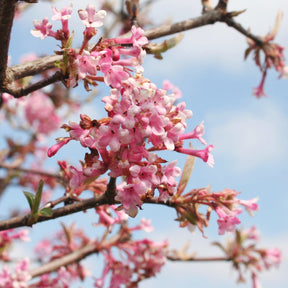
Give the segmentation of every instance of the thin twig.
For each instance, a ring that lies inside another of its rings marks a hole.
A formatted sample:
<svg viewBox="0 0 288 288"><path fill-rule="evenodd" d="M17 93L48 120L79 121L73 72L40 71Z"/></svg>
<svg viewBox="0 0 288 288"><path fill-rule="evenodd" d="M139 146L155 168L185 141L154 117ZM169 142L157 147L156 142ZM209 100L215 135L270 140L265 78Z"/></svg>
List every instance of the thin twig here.
<svg viewBox="0 0 288 288"><path fill-rule="evenodd" d="M168 260L173 261L177 261L198 262L206 262L223 261L231 261L232 259L228 257L193 257L189 258L174 256L169 256L168 254L167 258Z"/></svg>
<svg viewBox="0 0 288 288"><path fill-rule="evenodd" d="M46 177L55 178L61 180L64 178L59 175L55 174L53 174L48 172L36 170L30 169L19 167L12 167L8 165L2 163L1 165L0 163L0 168L6 169L12 171L16 171L25 173L29 173Z"/></svg>

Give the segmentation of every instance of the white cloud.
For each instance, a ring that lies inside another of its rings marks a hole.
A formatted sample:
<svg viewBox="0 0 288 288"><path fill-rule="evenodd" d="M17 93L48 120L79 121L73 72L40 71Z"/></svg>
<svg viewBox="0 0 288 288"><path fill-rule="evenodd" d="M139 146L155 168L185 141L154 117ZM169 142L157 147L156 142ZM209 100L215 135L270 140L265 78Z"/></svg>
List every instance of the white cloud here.
<svg viewBox="0 0 288 288"><path fill-rule="evenodd" d="M287 156L287 143L288 119L282 108L275 105L269 100L260 102L256 100L255 105L244 110L224 111L218 111L211 114L206 117L210 123L209 139L215 146L214 156L218 158L230 159L233 164L232 169L239 171L248 171L260 165L270 164L274 162L281 161Z"/></svg>

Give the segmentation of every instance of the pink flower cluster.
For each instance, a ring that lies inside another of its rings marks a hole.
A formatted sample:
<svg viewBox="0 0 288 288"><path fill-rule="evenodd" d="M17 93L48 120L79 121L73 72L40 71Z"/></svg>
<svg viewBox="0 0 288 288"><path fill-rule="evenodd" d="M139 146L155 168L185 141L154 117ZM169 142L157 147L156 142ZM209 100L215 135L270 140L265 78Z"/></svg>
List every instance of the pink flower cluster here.
<svg viewBox="0 0 288 288"><path fill-rule="evenodd" d="M204 233L203 227L208 227L211 212L215 211L218 217L217 223L218 225L218 231L219 235L223 235L226 232L235 232L236 226L241 223L238 216L243 210L241 206L250 214L258 210L257 198L246 200L241 200L236 197L241 193L231 189L225 189L219 192L211 192L209 188L201 188L199 189L195 189L183 195L176 195L174 200L176 204L176 209L178 217L177 219L180 223L181 228L187 226L190 230L194 230L196 225L203 235ZM208 207L206 214L202 213L203 209L203 205Z"/></svg>
<svg viewBox="0 0 288 288"><path fill-rule="evenodd" d="M119 288L125 285L125 287L138 287L138 283L145 278L154 277L159 272L166 261L166 256L168 243L165 241L157 243L146 239L145 240L126 242L118 246L121 251L122 257L120 261L112 255L111 251L103 252L105 255L105 265L101 278L95 278L94 287L101 288L105 285L105 281L109 272L112 272L109 288Z"/></svg>
<svg viewBox="0 0 288 288"><path fill-rule="evenodd" d="M254 227L250 228L245 230L236 231L235 239L230 239L225 246L217 242L217 243L227 255L227 257L231 259L234 267L238 270L239 275L238 282L245 282L245 280L243 272L249 271L251 274L253 288L258 288L262 287L257 274L265 269L267 270L273 267L278 267L282 259L281 253L277 248L268 249L258 248L257 242L259 241L259 231Z"/></svg>
<svg viewBox="0 0 288 288"><path fill-rule="evenodd" d="M96 85L95 80L101 81L101 78L97 77L97 71L100 71L104 76L104 82L110 87L120 89L122 81L127 80L130 76L131 68L135 68L138 72L142 70L141 63L142 63L142 59L145 55L145 51L142 50L142 46L148 43L147 38L143 36L143 31L141 28L137 28L133 26L131 31L132 33L131 37L127 38L121 38L107 39L100 42L90 51L87 48L79 51L80 53L75 52L75 56L70 52L71 63L70 72L70 80L73 84L73 79L80 80L84 79L87 83ZM122 60L121 55L126 58ZM128 44L128 48L124 46ZM131 58L127 58L127 56L131 56Z"/></svg>
<svg viewBox="0 0 288 288"><path fill-rule="evenodd" d="M19 260L15 268L14 272L11 272L9 268L5 267L4 267L2 271L0 269L0 287L9 288L16 288L14 287L21 288L28 288L28 282L31 278L30 274L29 273L29 259L24 259L20 261Z"/></svg>
<svg viewBox="0 0 288 288"><path fill-rule="evenodd" d="M71 137L60 138L58 142L48 150L48 157L53 156L57 151L71 140L80 141L81 145L90 149L91 153L85 155L85 163L69 182L79 185L88 178L97 177L109 171L109 176L114 178L124 176L125 180L117 186L117 192L116 200L120 201L128 214L134 217L138 212L137 206L141 206L143 197L154 195L154 190L158 190L160 198L165 200L176 192L176 178L180 175L181 171L176 165L176 160L164 166L165 161L152 151L167 150L193 155L212 165L213 159L210 153L213 146L209 145L205 150L196 150L183 148L183 140L196 138L205 143L202 137L204 132L203 124L198 125L192 133L184 134L186 126L186 120L192 116L192 112L187 110L184 101L174 105L179 94L169 93L163 89L159 89L153 84L139 74L134 78L130 77L121 83L122 89L112 89L110 95L103 98L108 117L98 120L92 120L86 115L82 114L80 124L71 122L62 126L69 133Z"/></svg>
<svg viewBox="0 0 288 288"><path fill-rule="evenodd" d="M44 18L42 22L35 20L34 23L35 29L30 31L33 35L42 39L48 36L52 37L62 42L62 50L65 60L61 61L57 65L65 76L69 75L66 80L66 86L73 86L77 85L78 80L84 80L84 86L89 91L89 85L97 86L97 81L103 81L109 86L113 88L120 88L122 80L127 80L131 75L131 68L142 72L141 62L146 52L141 48L148 43L147 38L143 36L143 30L140 28L132 27L132 35L127 38L100 39L96 45L89 47L89 41L97 32L96 28L103 26L102 20L106 15L106 11L103 10L97 11L93 5L87 5L86 10L79 10L78 13L81 20L85 27L83 43L79 51L72 48L73 35L70 34L68 27L68 21L72 12L72 6L63 8L60 11L53 7L53 11L54 15L51 20L61 20L62 28L56 32L52 30L52 24L48 22L48 18ZM96 71L100 71L104 76L98 76ZM131 55L131 59L126 57Z"/></svg>
<svg viewBox="0 0 288 288"><path fill-rule="evenodd" d="M254 88L253 93L257 98L261 98L263 96L267 96L264 90L264 86L267 74L268 69L273 68L279 73L279 77L286 77L287 73L287 66L285 66L284 47L276 43L272 42L276 36L278 32L279 28L282 18L282 12L280 11L277 16L275 24L273 30L263 37L262 38L263 44L257 43L248 37L247 40L249 46L245 52L245 59L253 50L254 54L254 60L256 64L259 68L262 73L262 78L259 86ZM264 55L262 60L261 50Z"/></svg>

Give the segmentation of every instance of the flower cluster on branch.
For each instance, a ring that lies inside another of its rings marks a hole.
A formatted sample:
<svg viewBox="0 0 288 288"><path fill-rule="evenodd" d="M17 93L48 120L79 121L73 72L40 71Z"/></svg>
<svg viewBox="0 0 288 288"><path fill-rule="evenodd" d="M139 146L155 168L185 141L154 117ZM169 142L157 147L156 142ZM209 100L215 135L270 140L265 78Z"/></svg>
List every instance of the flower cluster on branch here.
<svg viewBox="0 0 288 288"><path fill-rule="evenodd" d="M136 0L126 1L128 22L121 27L124 34L114 38L102 37L91 44L111 7L106 2L99 11L91 4L77 12L84 28L82 45L73 49L74 32L70 31L69 24L73 17L73 5L59 9L53 7L52 21L59 21L62 27L56 31L47 16L42 20L34 20L31 35L43 39L50 36L60 42L56 55L40 58L32 54L21 64L8 68L8 48L13 17L17 11L16 0L8 8L6 0L0 0L0 26L4 20L8 28L4 31L0 30L0 38L6 41L0 56L1 120L6 120L12 126L30 135L20 144L7 135L5 148L0 154L0 168L8 172L0 180L0 196L12 181L35 192L23 192L32 211L0 221L0 261L10 261L9 249L15 240L28 240L27 230L14 230L10 228L28 226L93 208L98 219L93 225L105 229L101 237L91 237L74 225L62 225L62 229L49 239L42 240L35 248L36 264L26 258L18 261L14 269L6 267L0 270L0 287L6 288L69 287L73 281L83 280L90 276L81 260L93 254L101 254L104 260L103 272L94 278L94 287L104 287L109 282L110 287L137 287L140 282L159 273L167 259L174 261L204 261L181 251L169 251L168 241L156 242L147 239L133 240L134 231L153 231L149 220L142 219L139 225L130 228L129 217L135 217L145 204L165 205L175 210L180 227L187 227L190 231L198 228L204 237L204 228L209 225L211 213L216 214L219 235L232 232L236 236L225 245L214 243L225 253L225 257L217 259L231 261L233 266L239 273L239 282L244 282L243 269L250 271L254 287L258 287L258 272L280 264L281 254L278 249L261 249L256 246L258 239L255 228L239 231L236 226L241 223L239 216L244 209L250 214L258 210L257 199L243 200L238 198L239 192L228 188L216 193L208 187L185 190L197 157L213 168L214 160L211 152L215 146L207 144L204 138L204 122L200 123L191 131L186 131L188 119L192 118L192 111L187 108L185 102L180 102L181 91L167 80L161 89L144 76L142 64L148 52L161 60L161 54L181 41L182 35L166 40L160 44L150 43L149 40L221 21L247 36L249 46L244 56L253 51L255 60L263 75L261 83L255 92L256 97L265 95L263 85L269 68L274 68L285 77L283 47L273 42L280 23L280 16L273 31L263 38L254 35L233 20L243 11L227 11L228 1L220 1L214 9L209 1L202 1L203 8L201 17L145 31L137 25L141 4ZM106 115L100 120L81 113L79 123L70 121L60 126L69 134L56 139L57 143L49 148L41 143L64 122L66 112L75 112L86 101L74 99L69 96L66 89L77 87L82 81L87 92L102 83L109 87L110 93L103 98ZM58 161L59 173L47 172L45 166L46 156L52 157L61 149L67 148L69 141L75 141L87 151L80 161L80 167L76 167L64 160ZM177 165L177 161L167 162L162 151L176 155L183 154L188 156L183 172ZM52 200L54 196L52 192L57 186L66 191L62 197ZM193 148L189 140L205 146L202 150ZM94 197L86 199L83 194L89 190ZM264 63L260 59L260 53L264 53ZM26 0L26 5L37 1Z"/></svg>

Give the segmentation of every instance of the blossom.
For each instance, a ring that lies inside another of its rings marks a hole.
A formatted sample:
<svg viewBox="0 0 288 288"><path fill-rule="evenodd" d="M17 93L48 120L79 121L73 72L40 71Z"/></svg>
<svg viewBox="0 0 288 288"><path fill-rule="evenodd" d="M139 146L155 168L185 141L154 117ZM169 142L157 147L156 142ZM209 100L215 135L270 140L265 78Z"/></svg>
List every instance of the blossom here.
<svg viewBox="0 0 288 288"><path fill-rule="evenodd" d="M6 267L5 266L1 272L0 270L0 287L11 288L16 288L14 287L21 288L28 288L28 282L31 278L31 276L29 272L30 265L28 257L24 259L18 261L14 271L12 271Z"/></svg>
<svg viewBox="0 0 288 288"><path fill-rule="evenodd" d="M258 99L262 97L263 96L267 97L267 95L264 90L264 85L266 77L266 72L265 72L262 77L261 81L258 87L255 87L253 90L253 95L255 95Z"/></svg>
<svg viewBox="0 0 288 288"><path fill-rule="evenodd" d="M214 158L212 154L210 153L211 151L214 147L213 145L208 145L205 149L201 150L197 150L180 147L176 147L175 150L176 151L180 153L182 153L200 158L205 162L211 167L213 167L214 163Z"/></svg>
<svg viewBox="0 0 288 288"><path fill-rule="evenodd" d="M58 128L62 119L55 113L55 107L51 99L45 94L40 91L35 91L29 96L31 97L26 97L25 106L25 114L29 124L39 133L46 134L50 133ZM49 119L49 121L46 120Z"/></svg>
<svg viewBox="0 0 288 288"><path fill-rule="evenodd" d="M53 156L57 153L59 149L68 143L71 139L70 137L66 137L62 138L58 138L57 143L55 144L49 148L47 153L48 157L52 157Z"/></svg>
<svg viewBox="0 0 288 288"><path fill-rule="evenodd" d="M238 200L238 203L243 206L244 206L247 212L251 215L253 215L253 212L258 210L258 204L256 203L258 200L258 198L252 198L254 199L246 200Z"/></svg>
<svg viewBox="0 0 288 288"><path fill-rule="evenodd" d="M86 10L81 10L83 9L78 10L78 12L79 16L83 23L86 27L93 27L97 28L102 26L104 22L100 21L105 18L106 14L106 12L105 10L101 10L97 12L94 5L89 4L88 6L87 4Z"/></svg>
<svg viewBox="0 0 288 288"><path fill-rule="evenodd" d="M271 248L273 249L266 249L261 253L262 259L264 263L266 269L268 269L273 266L278 266L282 260L281 250L280 252L280 250L276 248Z"/></svg>
<svg viewBox="0 0 288 288"><path fill-rule="evenodd" d="M240 209L232 211L231 211L224 207L221 207L221 209L218 205L215 209L216 212L219 218L217 221L219 228L218 233L220 234L218 235L223 235L226 231L229 232L234 232L236 228L236 225L241 223L241 221L235 216L241 213L241 211Z"/></svg>
<svg viewBox="0 0 288 288"><path fill-rule="evenodd" d="M97 59L90 54L87 50L84 50L83 54L82 55L78 54L76 55L74 63L76 67L76 69L78 73L79 79L84 79L87 75L88 74L95 76L97 73L97 67L98 63Z"/></svg>
<svg viewBox="0 0 288 288"><path fill-rule="evenodd" d="M36 37L40 37L41 41L42 40L48 36L54 37L55 38L57 37L57 33L53 31L52 30L52 24L49 22L47 17L45 17L41 22L38 20L34 20L33 22L34 26L36 29L31 30L31 34Z"/></svg>
<svg viewBox="0 0 288 288"><path fill-rule="evenodd" d="M63 8L59 11L56 7L52 7L52 12L53 10L54 15L52 18L52 20L61 20L62 26L62 30L65 34L69 35L68 20L71 17L73 5L71 2L70 6L65 7Z"/></svg>
<svg viewBox="0 0 288 288"><path fill-rule="evenodd" d="M201 137L204 135L204 124L203 126L204 121L202 121L202 123L196 126L194 130L191 132L186 133L179 136L179 140L191 139L196 138L200 140L200 141L203 145L207 145L206 141Z"/></svg>
<svg viewBox="0 0 288 288"><path fill-rule="evenodd" d="M142 206L141 195L143 195L147 192L147 188L143 182L139 181L139 182L131 184L126 184L118 185L117 188L117 194L115 198L116 201L120 201L122 204L128 215L134 217L137 215L138 211L137 206Z"/></svg>

